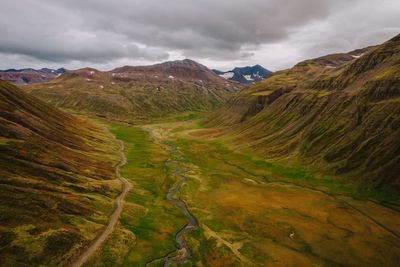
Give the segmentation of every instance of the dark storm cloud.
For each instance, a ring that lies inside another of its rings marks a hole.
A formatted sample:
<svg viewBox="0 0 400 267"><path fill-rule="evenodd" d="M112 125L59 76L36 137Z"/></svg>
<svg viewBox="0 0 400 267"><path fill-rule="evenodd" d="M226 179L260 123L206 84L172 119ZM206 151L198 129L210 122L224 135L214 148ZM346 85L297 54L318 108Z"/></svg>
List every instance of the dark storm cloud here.
<svg viewBox="0 0 400 267"><path fill-rule="evenodd" d="M267 1L263 0L241 1L234 0L228 1L203 0L193 1L182 0L168 1L126 1L118 2L126 9L121 13L121 7L110 2L100 3L94 0L81 2L77 0L74 5L69 2L69 7L79 7L78 11L87 10L96 17L97 25L104 29L108 29L113 32L121 32L130 37L141 42L155 46L161 45L167 47L188 50L204 46L217 49L225 49L232 51L239 49L243 44L259 44L268 41L274 41L287 37L289 27L298 26L310 20L326 15L329 9L328 1L319 0L302 0L288 1L282 6L282 1L274 0ZM113 21L111 24L106 21Z"/></svg>
<svg viewBox="0 0 400 267"><path fill-rule="evenodd" d="M395 11L400 11L398 1L346 0L331 1L327 0L240 0L221 1L213 0L155 0L151 1L133 0L57 0L1 0L0 5L0 60L0 67L9 64L11 68L14 59L20 63L45 62L76 66L93 64L107 67L123 63L138 62L153 62L176 57L189 57L220 66L261 61L280 60L280 63L267 63L279 68L293 63L299 58L318 54L369 42L380 41L400 29ZM373 8L377 16L365 16ZM359 33L359 41L353 37ZM285 57L291 57L292 61Z"/></svg>

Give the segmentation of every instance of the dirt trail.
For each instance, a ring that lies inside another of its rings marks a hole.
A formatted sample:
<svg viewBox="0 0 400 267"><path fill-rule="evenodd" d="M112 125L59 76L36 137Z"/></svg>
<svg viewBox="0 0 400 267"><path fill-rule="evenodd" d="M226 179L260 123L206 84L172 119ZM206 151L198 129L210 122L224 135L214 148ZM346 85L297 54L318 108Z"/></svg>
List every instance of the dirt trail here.
<svg viewBox="0 0 400 267"><path fill-rule="evenodd" d="M69 266L75 267L79 267L83 265L88 259L92 257L95 252L101 247L103 243L108 237L112 232L119 218L123 208L123 202L125 197L130 189L131 185L120 173L120 168L125 165L127 161L124 152L124 142L120 141L119 155L120 153L120 160L115 169L116 174L117 178L121 181L122 185L122 191L120 195L116 198L114 210L112 214L109 222L106 228L102 231L100 235L98 235L92 244L88 247L75 259L73 261Z"/></svg>
<svg viewBox="0 0 400 267"><path fill-rule="evenodd" d="M246 266L254 266L254 264L247 258L240 253L240 250L243 244L243 242L237 242L231 243L227 241L216 232L210 229L207 225L203 224L202 223L202 227L204 230L205 236L208 238L212 237L213 238L220 244L224 245L229 248L232 252L242 263L246 264Z"/></svg>

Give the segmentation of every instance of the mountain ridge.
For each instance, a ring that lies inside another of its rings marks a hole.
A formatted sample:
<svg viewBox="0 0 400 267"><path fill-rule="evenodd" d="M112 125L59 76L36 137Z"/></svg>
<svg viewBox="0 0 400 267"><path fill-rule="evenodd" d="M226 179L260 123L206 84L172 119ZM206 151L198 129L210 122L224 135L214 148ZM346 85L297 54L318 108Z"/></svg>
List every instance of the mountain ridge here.
<svg viewBox="0 0 400 267"><path fill-rule="evenodd" d="M0 79L7 81L13 84L20 85L24 85L38 83L44 83L52 80L56 78L67 71L63 68L55 69L43 68L39 69L27 68L24 69L14 69L0 70Z"/></svg>
<svg viewBox="0 0 400 267"><path fill-rule="evenodd" d="M88 244L106 222L108 214L113 208L113 199L120 187L111 181L116 178L113 166L117 159L112 147L114 141L105 130L89 122L77 118L49 105L42 101L25 93L20 89L4 81L0 81L0 206L1 266L15 266L21 264L34 266L44 264L52 266L61 265L82 246ZM89 224L90 228L85 227Z"/></svg>
<svg viewBox="0 0 400 267"><path fill-rule="evenodd" d="M399 155L400 119L399 87L400 81L400 69L398 64L400 56L400 48L399 35L381 45L360 50L356 54L352 53L334 54L300 62L290 69L277 72L266 80L246 88L241 91L223 107L206 120L207 125L217 127L225 127L224 133L240 146L259 151L268 159L281 159L290 158L308 166L317 166L331 175L349 177L348 182L367 187L382 188L398 192L400 188L400 159Z"/></svg>
<svg viewBox="0 0 400 267"><path fill-rule="evenodd" d="M27 91L36 96L59 107L73 109L79 112L87 112L102 117L130 122L137 120L146 120L156 117L187 111L200 111L219 106L226 101L228 97L243 87L239 84L228 81L216 75L206 67L194 61L186 59L187 60L165 62L148 66L126 66L108 71L100 71L90 68L68 71L56 79L44 84L33 85L26 87Z"/></svg>

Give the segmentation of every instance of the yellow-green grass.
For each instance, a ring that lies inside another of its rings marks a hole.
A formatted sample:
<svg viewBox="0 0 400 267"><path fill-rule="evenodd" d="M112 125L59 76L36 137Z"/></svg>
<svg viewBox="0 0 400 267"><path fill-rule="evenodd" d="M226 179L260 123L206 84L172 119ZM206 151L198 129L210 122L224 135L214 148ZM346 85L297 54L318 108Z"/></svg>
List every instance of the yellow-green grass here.
<svg viewBox="0 0 400 267"><path fill-rule="evenodd" d="M220 138L210 138L196 131L202 126L196 121L184 120L136 127L124 125L111 125L111 132L126 143L127 164L121 172L134 186L126 200L120 223L104 245L102 251L86 266L146 266L162 266L164 256L175 249L174 235L186 223L186 218L166 200L166 193L176 182L170 175L172 171L164 166L171 152L165 144L176 146L181 155L179 164L187 169L185 184L176 196L185 201L189 209L198 220L200 227L185 236L194 255L182 266L363 266L371 265L384 266L395 266L400 259L400 241L398 199L383 193L375 193L350 187L330 177L311 172L299 166L265 161L254 153L234 150L228 141ZM389 202L394 209L383 206L377 201Z"/></svg>
<svg viewBox="0 0 400 267"><path fill-rule="evenodd" d="M196 144L202 149L206 149L208 154L212 156L204 164L211 167L219 164L218 161L222 161L225 164L237 169L237 172L242 173L252 178L256 177L266 182L282 182L317 189L323 192L338 195L350 196L354 198L377 201L383 204L400 206L400 198L398 195L378 189L373 190L368 188L353 186L345 183L336 177L333 177L310 171L302 167L292 163L286 165L281 162L264 161L261 157L249 151L237 152L229 148L229 144L219 140L200 143ZM182 146L192 147L193 143L193 139L188 140L182 139L179 141Z"/></svg>
<svg viewBox="0 0 400 267"><path fill-rule="evenodd" d="M151 122L152 124L163 123L171 122L171 123L175 122L184 121L192 121L204 117L204 115L210 113L210 109L207 109L203 111L196 111L182 112L161 117L152 118Z"/></svg>
<svg viewBox="0 0 400 267"><path fill-rule="evenodd" d="M174 236L184 225L186 221L183 215L166 200L166 194L175 181L169 174L164 164L170 158L163 146L154 143L148 133L136 127L115 124L110 127L111 131L120 140L124 141L127 163L122 169L122 175L132 183L132 188L126 198L123 212L121 216L120 223L116 228L111 237L107 240L98 256L90 262L88 266L95 264L99 266L142 266L151 261L161 264L160 258L175 250Z"/></svg>
<svg viewBox="0 0 400 267"><path fill-rule="evenodd" d="M11 142L21 142L20 140L11 138L1 137L0 138L0 146L5 146L9 144Z"/></svg>
<svg viewBox="0 0 400 267"><path fill-rule="evenodd" d="M330 177L320 177L297 167L291 167L265 162L253 155L232 151L223 141L207 140L191 135L190 123L185 122L146 126L159 138L165 138L175 143L183 155L182 163L189 168L186 185L181 189L180 196L187 204L189 208L199 221L200 229L190 234L189 241L194 254L186 266L309 266L313 265L332 266L376 264L394 267L399 258L400 248L399 232L396 227L400 222L400 217L398 212L364 199L370 195L350 190L338 183L332 182ZM354 195L360 198L359 200L347 196Z"/></svg>

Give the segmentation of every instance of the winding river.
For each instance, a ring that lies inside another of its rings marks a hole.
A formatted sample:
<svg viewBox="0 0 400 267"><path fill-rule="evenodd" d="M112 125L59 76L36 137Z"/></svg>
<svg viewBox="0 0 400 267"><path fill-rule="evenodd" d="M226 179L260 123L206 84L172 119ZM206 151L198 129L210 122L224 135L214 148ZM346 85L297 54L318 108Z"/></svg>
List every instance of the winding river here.
<svg viewBox="0 0 400 267"><path fill-rule="evenodd" d="M180 180L175 187L171 188L167 194L166 198L188 218L188 222L175 236L175 240L179 247L174 251L164 257L165 262L163 266L167 267L173 264L177 264L186 262L191 256L191 250L189 246L184 237L186 233L190 231L198 228L198 224L196 218L193 216L184 202L178 198L174 198L174 196L181 188L186 180L184 173L189 170L186 168L178 168L178 170L173 173L173 176ZM174 144L169 143L168 145L171 149L171 159L165 163L168 170L172 164L179 166L179 160L182 156L177 148Z"/></svg>

